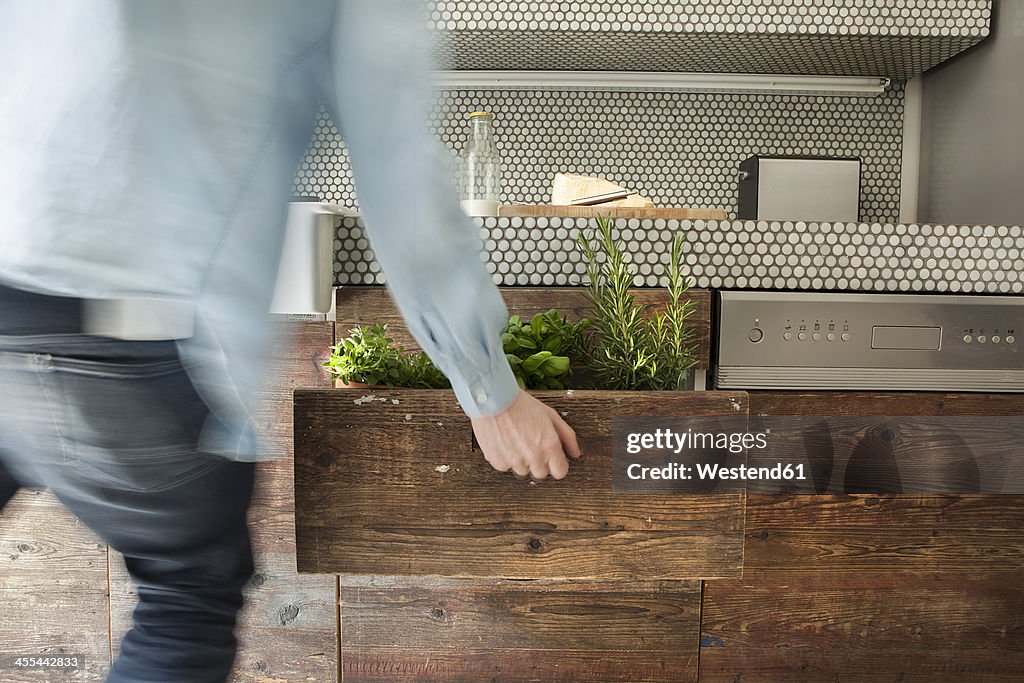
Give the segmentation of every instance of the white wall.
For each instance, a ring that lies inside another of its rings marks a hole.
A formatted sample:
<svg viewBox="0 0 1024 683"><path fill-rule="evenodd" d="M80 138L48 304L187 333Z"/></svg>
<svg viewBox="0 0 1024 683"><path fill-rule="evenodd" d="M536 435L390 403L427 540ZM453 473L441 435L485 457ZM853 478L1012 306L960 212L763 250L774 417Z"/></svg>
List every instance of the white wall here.
<svg viewBox="0 0 1024 683"><path fill-rule="evenodd" d="M1024 225L1024 0L1002 0L996 3L992 36L963 55L937 67L923 76L921 157L918 220L935 224L973 224Z"/></svg>

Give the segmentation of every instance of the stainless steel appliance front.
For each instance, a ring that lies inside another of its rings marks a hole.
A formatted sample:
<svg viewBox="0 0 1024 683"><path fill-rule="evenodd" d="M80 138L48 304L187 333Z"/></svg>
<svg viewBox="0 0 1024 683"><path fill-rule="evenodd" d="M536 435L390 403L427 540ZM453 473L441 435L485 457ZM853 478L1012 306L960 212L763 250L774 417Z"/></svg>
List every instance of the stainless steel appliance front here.
<svg viewBox="0 0 1024 683"><path fill-rule="evenodd" d="M1019 350L1024 341L1024 297L952 295L861 294L754 291L727 291L718 293L714 374L715 387L723 389L830 389L1024 392L1024 357Z"/></svg>

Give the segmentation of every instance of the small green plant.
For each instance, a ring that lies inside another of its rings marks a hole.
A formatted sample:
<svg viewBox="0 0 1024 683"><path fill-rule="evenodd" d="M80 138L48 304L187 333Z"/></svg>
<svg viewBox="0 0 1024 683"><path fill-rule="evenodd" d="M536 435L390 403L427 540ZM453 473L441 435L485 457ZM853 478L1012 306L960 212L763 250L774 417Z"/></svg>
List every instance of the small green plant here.
<svg viewBox="0 0 1024 683"><path fill-rule="evenodd" d="M332 348L331 357L323 365L329 368L334 379L347 383L361 383L369 385L399 386L409 388L446 388L450 386L448 380L423 352L406 353L403 347L395 345L393 340L387 336L387 325L378 324L371 326L358 327L350 330L350 336Z"/></svg>
<svg viewBox="0 0 1024 683"><path fill-rule="evenodd" d="M572 323L554 309L536 315L527 323L519 316L511 316L501 337L504 352L519 386L525 389L563 389L571 373L569 353L582 353L584 341L583 332L589 324L589 320ZM408 353L387 336L387 325L377 324L352 329L348 337L332 348L332 354L324 366L329 368L333 378L342 382L417 388L449 388L451 383L424 352Z"/></svg>
<svg viewBox="0 0 1024 683"><path fill-rule="evenodd" d="M394 383L400 386L410 388L450 388L450 383L446 376L440 371L426 353L421 352L402 354L399 381Z"/></svg>
<svg viewBox="0 0 1024 683"><path fill-rule="evenodd" d="M518 383L522 389L564 389L566 381L571 374L570 359L567 354L577 352L582 346L583 332L589 324L588 319L573 324L552 308L544 313L538 313L526 324L520 316L511 316L501 337L504 351Z"/></svg>
<svg viewBox="0 0 1024 683"><path fill-rule="evenodd" d="M632 292L634 274L626 260L621 244L613 238L611 221L606 217L598 217L596 229L590 236L580 233L577 243L587 262L587 293L593 305L592 324L587 340L587 361L600 383L608 388L630 390L677 390L684 389L688 371L696 361L688 344L692 331L687 319L694 311L693 303L684 297L689 285L682 271L683 239L681 232L674 235L667 275L669 301L664 310L648 314L647 307L638 305Z"/></svg>

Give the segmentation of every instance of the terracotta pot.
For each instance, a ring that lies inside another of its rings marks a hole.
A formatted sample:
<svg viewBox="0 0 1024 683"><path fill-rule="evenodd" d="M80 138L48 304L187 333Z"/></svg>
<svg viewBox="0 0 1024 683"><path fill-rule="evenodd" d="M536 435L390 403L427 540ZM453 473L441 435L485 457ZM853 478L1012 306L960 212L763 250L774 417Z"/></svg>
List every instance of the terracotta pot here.
<svg viewBox="0 0 1024 683"><path fill-rule="evenodd" d="M359 382L345 382L341 380L335 380L334 383L335 388L350 389L387 389L388 387L384 385L375 385Z"/></svg>

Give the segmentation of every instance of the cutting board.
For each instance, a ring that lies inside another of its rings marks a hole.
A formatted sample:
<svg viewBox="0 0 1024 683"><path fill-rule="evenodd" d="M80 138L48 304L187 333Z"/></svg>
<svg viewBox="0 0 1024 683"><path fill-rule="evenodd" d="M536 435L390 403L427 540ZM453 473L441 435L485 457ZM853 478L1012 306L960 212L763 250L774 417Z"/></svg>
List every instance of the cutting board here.
<svg viewBox="0 0 1024 683"><path fill-rule="evenodd" d="M527 216L540 217L575 217L592 218L600 216L606 216L613 218L661 219L672 220L728 220L728 215L725 209L719 208L646 207L642 208L632 207L570 206L536 205L504 205L499 208L499 215L504 217Z"/></svg>

